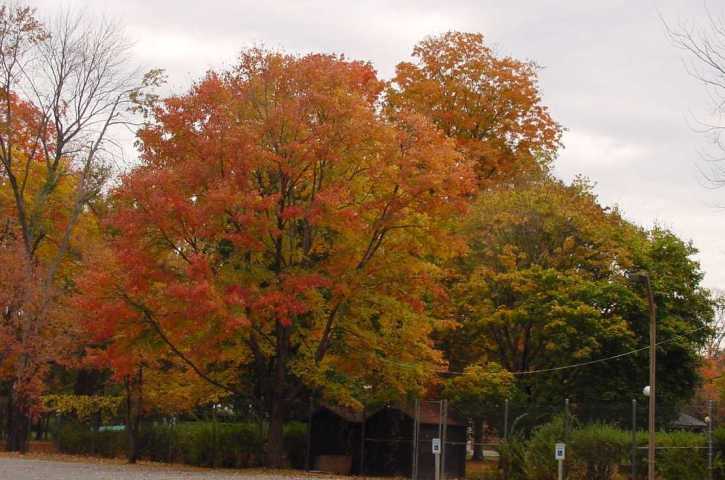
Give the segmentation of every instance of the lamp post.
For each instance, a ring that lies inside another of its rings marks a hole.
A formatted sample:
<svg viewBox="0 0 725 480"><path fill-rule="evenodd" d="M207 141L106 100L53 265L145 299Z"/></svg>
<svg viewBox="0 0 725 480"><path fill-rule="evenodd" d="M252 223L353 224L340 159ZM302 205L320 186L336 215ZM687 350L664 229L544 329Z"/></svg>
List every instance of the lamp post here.
<svg viewBox="0 0 725 480"><path fill-rule="evenodd" d="M649 370L649 386L645 387L644 394L649 397L649 415L648 424L649 430L648 453L648 480L655 480L655 460L656 442L655 411L656 389L656 306L650 280L649 273L642 272L638 275L644 278L647 294L649 308L650 324Z"/></svg>

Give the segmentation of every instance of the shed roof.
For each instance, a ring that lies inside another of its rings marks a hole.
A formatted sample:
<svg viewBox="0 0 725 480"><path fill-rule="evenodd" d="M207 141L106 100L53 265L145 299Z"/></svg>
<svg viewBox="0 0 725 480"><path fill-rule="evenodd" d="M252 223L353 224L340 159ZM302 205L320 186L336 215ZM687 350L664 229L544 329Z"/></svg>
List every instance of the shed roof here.
<svg viewBox="0 0 725 480"><path fill-rule="evenodd" d="M351 423L362 423L368 418L377 413L383 409L378 409L373 411L367 410L356 410L349 407L345 407L326 403L320 405L317 411L325 409ZM441 415L440 407L437 402L420 402L420 415L419 420L421 424L436 425L439 423ZM447 422L447 426L467 426L466 420L461 418L449 410ZM399 411L411 418L415 418L415 411L413 406L407 407L387 406L386 408Z"/></svg>
<svg viewBox="0 0 725 480"><path fill-rule="evenodd" d="M342 418L347 421L351 423L362 423L365 419L365 412L356 410L349 407L345 407L332 404L323 403L317 410L317 412L323 409L327 410Z"/></svg>
<svg viewBox="0 0 725 480"><path fill-rule="evenodd" d="M674 426L692 428L703 428L707 426L705 422L698 419L690 415L684 413L680 413L679 417L671 424Z"/></svg>

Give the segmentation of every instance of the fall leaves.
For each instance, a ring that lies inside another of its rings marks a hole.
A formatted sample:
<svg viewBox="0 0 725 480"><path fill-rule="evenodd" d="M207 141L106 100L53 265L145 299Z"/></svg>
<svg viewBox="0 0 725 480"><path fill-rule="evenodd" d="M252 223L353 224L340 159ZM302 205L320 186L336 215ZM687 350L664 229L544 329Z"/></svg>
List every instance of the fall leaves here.
<svg viewBox="0 0 725 480"><path fill-rule="evenodd" d="M243 50L234 68L208 73L184 93L161 99L138 88L128 95L145 122L138 132L139 164L120 177L118 183L92 200L72 196L74 183L53 186L53 201L46 199L43 184L26 195L46 208L57 201L76 212L56 228L84 248L61 253L66 270L52 281L64 284L67 325L80 326L84 336L65 350L68 369L81 364L113 372L112 380L126 387L127 423L137 425L139 417L151 411L175 412L227 396L244 399L269 422L269 465L283 465L282 430L284 418L311 394L351 407L421 395L440 387L439 373L453 366L466 373L442 390L453 398L486 397L490 402L509 394L515 381L511 373L551 364L556 358L581 359L636 338L637 292L626 285L626 272L633 266L655 261L645 233L599 205L584 182L567 185L553 178L548 170L560 146L561 128L542 103L534 64L495 55L481 35L451 32L423 40L413 51L414 62L400 62L390 83L380 79L371 64L328 54L295 55L258 49ZM0 208L5 216L18 218L19 208L6 201L13 191L7 166L0 182ZM12 139L30 166L33 140ZM2 284L14 285L23 271L7 269L0 276ZM696 280L689 286L699 308L704 298ZM0 237L0 258L13 252L14 245ZM38 161L27 178L42 180L43 166ZM5 135L25 137L24 129L6 125ZM83 175L61 156L76 183ZM697 275L697 266L683 263L682 275ZM17 361L7 353L0 353L0 367ZM10 367L0 370L9 382L18 383ZM680 250L677 257L659 260L683 261L692 252ZM9 304L12 290L4 287L0 301Z"/></svg>

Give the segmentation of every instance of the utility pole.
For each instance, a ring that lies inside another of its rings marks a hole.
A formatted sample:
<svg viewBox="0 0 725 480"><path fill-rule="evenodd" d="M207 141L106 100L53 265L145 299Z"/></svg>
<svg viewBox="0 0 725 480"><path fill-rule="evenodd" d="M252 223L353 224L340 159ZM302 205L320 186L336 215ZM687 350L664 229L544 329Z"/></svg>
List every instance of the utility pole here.
<svg viewBox="0 0 725 480"><path fill-rule="evenodd" d="M648 480L655 480L655 462L656 440L655 414L656 386L656 307L649 274L644 274L648 298L650 321L650 337L649 360L649 429L648 456Z"/></svg>

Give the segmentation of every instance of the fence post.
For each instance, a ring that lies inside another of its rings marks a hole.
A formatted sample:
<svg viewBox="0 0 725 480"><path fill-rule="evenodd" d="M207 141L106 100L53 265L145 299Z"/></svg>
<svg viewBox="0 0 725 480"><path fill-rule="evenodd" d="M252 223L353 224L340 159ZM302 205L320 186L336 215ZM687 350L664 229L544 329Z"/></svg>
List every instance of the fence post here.
<svg viewBox="0 0 725 480"><path fill-rule="evenodd" d="M712 430L713 417L712 406L712 400L708 400L708 404L707 408L708 412L708 460L708 479L712 480L713 476L713 453Z"/></svg>
<svg viewBox="0 0 725 480"><path fill-rule="evenodd" d="M365 453L366 431L366 410L363 405L362 415L361 432L361 436L360 440L361 444L360 455L360 475L364 477L365 471Z"/></svg>
<svg viewBox="0 0 725 480"><path fill-rule="evenodd" d="M636 468L636 455L637 451L636 436L636 432L637 424L636 420L637 416L637 400L632 398L632 420L631 443L632 441L631 450L631 480L636 480L637 471Z"/></svg>
<svg viewBox="0 0 725 480"><path fill-rule="evenodd" d="M310 395L309 402L308 415L308 419L306 435L306 441L305 470L309 472L312 467L311 463L312 463L311 455L312 451L311 445L312 437L312 422L314 411L314 399L313 395Z"/></svg>
<svg viewBox="0 0 725 480"><path fill-rule="evenodd" d="M445 480L446 476L446 471L445 467L446 463L446 448L447 430L448 408L448 404L447 400L442 400L442 409L443 413L442 420L441 450L441 465L440 463L441 472L440 476L441 480Z"/></svg>
<svg viewBox="0 0 725 480"><path fill-rule="evenodd" d="M418 468L418 446L420 411L420 401L416 397L414 405L413 439L412 440L412 463L411 474L412 480L417 480Z"/></svg>
<svg viewBox="0 0 725 480"><path fill-rule="evenodd" d="M505 399L504 410L504 432L503 438L504 436L504 440L508 440L508 434L509 434L508 430L509 408L509 399Z"/></svg>
<svg viewBox="0 0 725 480"><path fill-rule="evenodd" d="M564 443L568 442L570 427L570 402L569 398L565 398L564 406L565 416L565 424L564 439ZM565 461L561 461L560 463L561 475L560 479L566 478L567 469L566 468Z"/></svg>

